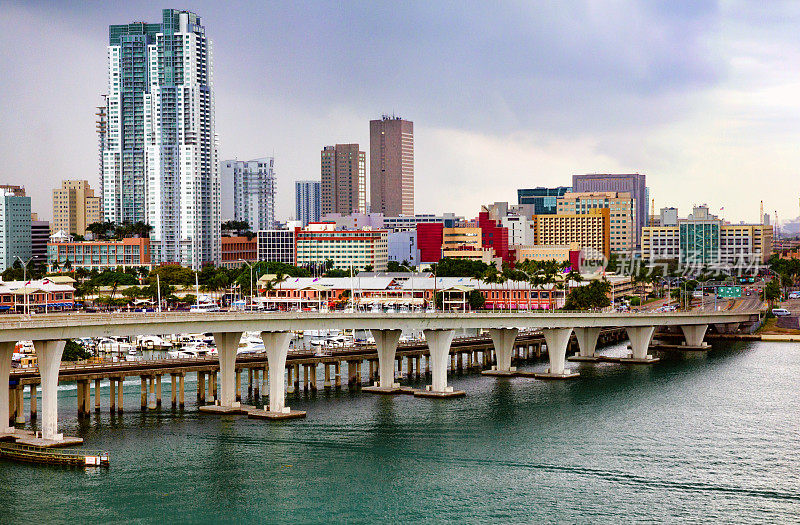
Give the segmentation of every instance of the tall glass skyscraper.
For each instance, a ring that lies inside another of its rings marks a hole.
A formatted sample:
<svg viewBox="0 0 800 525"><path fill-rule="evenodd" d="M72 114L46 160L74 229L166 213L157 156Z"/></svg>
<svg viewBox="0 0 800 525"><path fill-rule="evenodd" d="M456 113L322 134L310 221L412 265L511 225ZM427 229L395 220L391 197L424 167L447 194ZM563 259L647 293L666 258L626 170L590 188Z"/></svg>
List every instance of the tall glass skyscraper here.
<svg viewBox="0 0 800 525"><path fill-rule="evenodd" d="M212 52L199 16L187 11L164 9L161 23L137 22L109 27L108 64L107 129L103 146L103 175L101 183L104 219L118 223L144 221L153 227L150 241L155 262L177 262L197 269L207 262L218 264L221 258L219 169L215 130Z"/></svg>

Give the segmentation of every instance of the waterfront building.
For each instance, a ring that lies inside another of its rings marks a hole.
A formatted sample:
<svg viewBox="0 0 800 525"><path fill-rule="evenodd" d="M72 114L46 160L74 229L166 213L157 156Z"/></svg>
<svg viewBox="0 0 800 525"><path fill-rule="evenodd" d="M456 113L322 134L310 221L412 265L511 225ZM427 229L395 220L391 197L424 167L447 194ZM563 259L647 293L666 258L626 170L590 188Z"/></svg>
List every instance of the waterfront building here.
<svg viewBox="0 0 800 525"><path fill-rule="evenodd" d="M433 277L428 273L416 274L406 273L402 277L397 274L366 273L361 272L355 280L350 278L306 277L288 279L274 284L271 288L261 287L259 293L266 307L284 310L327 307L332 309L348 304L363 308L398 306L413 306L418 307L433 303L434 293L443 293L443 310L469 310L469 294L476 289L484 298L484 309L525 309L548 310L563 307L568 290L559 289L553 284L534 286L524 281L512 281L500 284L492 283L469 277ZM588 283L570 283L574 286L581 286ZM616 280L627 280L630 286L629 277Z"/></svg>
<svg viewBox="0 0 800 525"><path fill-rule="evenodd" d="M583 252L583 258L587 260L597 260L603 257L608 258L610 254L610 240L609 230L610 212L608 208L593 208L585 213L577 214L541 215L534 215L533 219L536 245L571 245L576 242Z"/></svg>
<svg viewBox="0 0 800 525"><path fill-rule="evenodd" d="M578 243L560 245L512 245L518 263L526 260L535 261L544 261L555 260L559 262L570 262L579 261L581 248ZM576 271L579 266L575 266Z"/></svg>
<svg viewBox="0 0 800 525"><path fill-rule="evenodd" d="M519 205L533 205L532 214L536 215L553 214L557 213L557 199L570 190L570 187L556 187L552 188L542 187L523 189L517 189Z"/></svg>
<svg viewBox="0 0 800 525"><path fill-rule="evenodd" d="M75 307L74 287L66 282L60 282L60 277L46 277L42 279L34 280L4 281L0 283L0 311L11 311L22 313L27 310L42 312L71 310ZM66 280L73 282L70 278Z"/></svg>
<svg viewBox="0 0 800 525"><path fill-rule="evenodd" d="M19 187L0 188L0 272L12 266L20 258L24 264L32 257L32 240L31 201L30 197L18 195Z"/></svg>
<svg viewBox="0 0 800 525"><path fill-rule="evenodd" d="M97 196L86 180L63 180L60 188L53 189L52 194L53 219L51 233L62 230L72 235L86 235L88 226L94 223L101 222L101 198Z"/></svg>
<svg viewBox="0 0 800 525"><path fill-rule="evenodd" d="M630 254L635 250L637 243L635 237L635 223L636 217L635 202L630 193L626 192L567 192L557 200L558 214L585 214L594 209L601 208L609 208L610 248L611 252Z"/></svg>
<svg viewBox="0 0 800 525"><path fill-rule="evenodd" d="M275 211L275 198L276 186L274 168L274 157L266 157L247 161L228 160L221 162L220 172L222 181L226 184L232 183L233 220L247 223L253 231L261 229L269 229L274 227Z"/></svg>
<svg viewBox="0 0 800 525"><path fill-rule="evenodd" d="M221 239L221 266L227 268L238 268L246 264L243 261L253 264L258 260L258 246L256 237L249 238L244 236L223 236Z"/></svg>
<svg viewBox="0 0 800 525"><path fill-rule="evenodd" d="M414 149L413 122L398 117L383 115L381 119L370 121L370 211L392 216L403 215L410 216L414 215Z"/></svg>
<svg viewBox="0 0 800 525"><path fill-rule="evenodd" d="M722 268L744 268L766 264L773 251L773 228L767 224L733 224L727 223L710 213L706 206L696 206L686 219L678 219L671 225L672 209L677 217L677 212L674 208L662 210L660 226L644 227L642 235L642 258L648 262L665 261L676 261L685 265L700 267L704 266Z"/></svg>
<svg viewBox="0 0 800 525"><path fill-rule="evenodd" d="M572 192L582 193L589 192L608 192L629 193L634 201L635 221L635 228L633 233L636 247L640 247L642 228L646 226L649 213L648 193L646 185L646 175L635 173L633 174L589 174L573 175Z"/></svg>
<svg viewBox="0 0 800 525"><path fill-rule="evenodd" d="M260 230L257 232L258 252L258 261L278 262L289 264L295 264L295 227L285 229Z"/></svg>
<svg viewBox="0 0 800 525"><path fill-rule="evenodd" d="M313 223L304 228L295 229L296 261L297 266L307 266L312 265L319 268L325 268L329 260L336 269L363 269L370 265L374 271L383 271L387 270L388 254L388 230L366 228L361 230L336 230L334 223Z"/></svg>
<svg viewBox="0 0 800 525"><path fill-rule="evenodd" d="M31 223L31 255L35 264L47 264L47 246L49 241L50 231L50 225L49 221L39 221L37 214L33 213Z"/></svg>
<svg viewBox="0 0 800 525"><path fill-rule="evenodd" d="M388 260L400 263L406 262L410 266L415 267L418 263L417 236L417 232L413 230L407 230L398 232L390 231L388 235Z"/></svg>
<svg viewBox="0 0 800 525"><path fill-rule="evenodd" d="M337 213L344 215L367 211L366 192L366 160L365 153L359 150L359 144L337 144L333 146L325 146L321 152L321 211L322 215Z"/></svg>
<svg viewBox="0 0 800 525"><path fill-rule="evenodd" d="M108 269L144 267L150 269L153 265L150 248L150 238L127 238L120 240L88 241L75 242L66 232L61 231L51 235L48 245L48 252L47 259L49 270L62 269L68 267L74 270L81 268L88 270L97 270L102 271Z"/></svg>
<svg viewBox="0 0 800 525"><path fill-rule="evenodd" d="M215 117L212 46L199 15L187 11L163 9L161 23L134 22L129 24L109 26L108 67L107 125L103 137L103 176L101 185L104 220L118 223L144 221L153 227L150 237L153 259L159 263L176 262L198 269L206 262L217 264L220 260L220 190Z"/></svg>
<svg viewBox="0 0 800 525"><path fill-rule="evenodd" d="M296 208L295 217L304 227L313 222L319 222L321 218L321 181L307 181L295 181L295 200Z"/></svg>

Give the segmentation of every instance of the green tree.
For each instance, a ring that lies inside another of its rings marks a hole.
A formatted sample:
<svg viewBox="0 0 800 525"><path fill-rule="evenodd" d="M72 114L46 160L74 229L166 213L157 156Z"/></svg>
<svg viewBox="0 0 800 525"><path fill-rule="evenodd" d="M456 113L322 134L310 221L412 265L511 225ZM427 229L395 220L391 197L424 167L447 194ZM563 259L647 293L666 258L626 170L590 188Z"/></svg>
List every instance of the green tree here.
<svg viewBox="0 0 800 525"><path fill-rule="evenodd" d="M92 354L80 344L73 340L67 340L62 355L62 361L74 361L88 359Z"/></svg>
<svg viewBox="0 0 800 525"><path fill-rule="evenodd" d="M478 310L484 307L485 301L484 295L478 290L473 289L469 293L468 298L468 302L471 310Z"/></svg>
<svg viewBox="0 0 800 525"><path fill-rule="evenodd" d="M774 304L781 296L781 287L777 281L777 279L772 279L764 288L762 294L762 300L767 300L771 309Z"/></svg>
<svg viewBox="0 0 800 525"><path fill-rule="evenodd" d="M568 310L582 310L608 307L610 303L608 296L611 288L609 282L605 279L600 280L595 280L586 285L573 288L567 297L564 308Z"/></svg>

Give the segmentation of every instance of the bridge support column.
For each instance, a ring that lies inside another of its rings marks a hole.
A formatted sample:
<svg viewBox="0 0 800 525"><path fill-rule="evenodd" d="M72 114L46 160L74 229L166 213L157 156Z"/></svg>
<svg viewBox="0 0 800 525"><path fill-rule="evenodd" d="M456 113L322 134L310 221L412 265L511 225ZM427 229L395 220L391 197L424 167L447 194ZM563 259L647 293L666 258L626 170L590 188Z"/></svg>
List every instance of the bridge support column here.
<svg viewBox="0 0 800 525"><path fill-rule="evenodd" d="M287 370L287 388L286 393L290 394L295 392L294 385L293 372L294 374L294 368L295 367L289 366Z"/></svg>
<svg viewBox="0 0 800 525"><path fill-rule="evenodd" d="M10 419L9 407L10 399L9 377L12 360L12 356L16 343L12 342L0 342L0 434L10 433L15 430L9 425Z"/></svg>
<svg viewBox="0 0 800 525"><path fill-rule="evenodd" d="M395 382L395 366L396 352L399 340L402 333L401 329L385 330L370 330L375 340L378 357L378 369L379 380L372 386L367 387L362 390L369 392L387 394L398 394L404 391L399 384Z"/></svg>
<svg viewBox="0 0 800 525"><path fill-rule="evenodd" d="M100 379L96 379L94 384L95 394L95 412L99 413L101 409L100 406Z"/></svg>
<svg viewBox="0 0 800 525"><path fill-rule="evenodd" d="M241 400L241 370L236 370L235 375L235 400L238 402L242 401Z"/></svg>
<svg viewBox="0 0 800 525"><path fill-rule="evenodd" d="M248 368L248 397L251 397L253 394L253 368Z"/></svg>
<svg viewBox="0 0 800 525"><path fill-rule="evenodd" d="M466 395L464 391L455 391L447 385L447 363L454 334L454 330L437 330L427 329L423 331L429 349L430 363L432 375L432 384L427 387L425 391L415 391L413 395L424 397L453 397Z"/></svg>
<svg viewBox="0 0 800 525"><path fill-rule="evenodd" d="M162 404L162 375L158 374L160 375L156 375L154 379L156 388L155 397L156 395L156 405L159 409Z"/></svg>
<svg viewBox="0 0 800 525"><path fill-rule="evenodd" d="M629 363L651 363L659 361L659 359L647 354L656 326L640 326L638 327L625 327L631 344L631 348L632 352L629 357L620 359L620 362Z"/></svg>
<svg viewBox="0 0 800 525"><path fill-rule="evenodd" d="M578 377L579 373L565 368L565 362L567 347L569 343L572 331L572 328L544 328L542 332L546 341L550 366L546 373L537 373L533 376L540 379L565 379Z"/></svg>
<svg viewBox="0 0 800 525"><path fill-rule="evenodd" d="M334 367L334 385L336 389L340 389L341 387L341 363L340 361L336 361Z"/></svg>
<svg viewBox="0 0 800 525"><path fill-rule="evenodd" d="M117 403L117 410L118 414L122 414L124 412L123 401L123 388L124 376L120 376L118 379L118 385L117 394L118 398Z"/></svg>
<svg viewBox="0 0 800 525"><path fill-rule="evenodd" d="M34 341L34 346L37 357L38 367L42 389L42 438L47 440L64 441L64 435L57 432L58 412L58 404L57 393L59 368L66 341L62 340Z"/></svg>
<svg viewBox="0 0 800 525"><path fill-rule="evenodd" d="M568 359L571 361L597 361L598 358L595 354L596 347L601 329L600 327L578 327L574 329L579 348L579 352Z"/></svg>
<svg viewBox="0 0 800 525"><path fill-rule="evenodd" d="M155 384L155 376L150 376L147 378L148 384L148 391L147 408L150 410L155 410L157 407L156 403Z"/></svg>
<svg viewBox="0 0 800 525"><path fill-rule="evenodd" d="M239 344L241 337L241 332L216 332L213 334L217 348L220 370L220 381L219 406L227 408L240 408L240 403L236 401L236 395L238 391L237 384L237 375L235 367L235 363ZM216 375L212 371L212 378Z"/></svg>
<svg viewBox="0 0 800 525"><path fill-rule="evenodd" d="M109 391L110 409L110 414L115 414L116 396L116 381L113 377L109 379L110 393Z"/></svg>
<svg viewBox="0 0 800 525"><path fill-rule="evenodd" d="M185 379L185 373L181 372L178 377L179 401L179 409L183 409L185 405L184 385ZM120 402L120 413L122 409ZM121 392L121 385L120 390Z"/></svg>
<svg viewBox="0 0 800 525"><path fill-rule="evenodd" d="M708 327L708 325L682 325L681 328L685 338L685 346L692 347L708 347L709 345L704 342L704 337Z"/></svg>
<svg viewBox="0 0 800 525"><path fill-rule="evenodd" d="M285 406L285 378L286 362L291 336L291 332L262 332L261 335L267 355L268 362L269 388L268 408L263 411L250 410L249 417L262 417L270 419L280 419L305 416L305 412L297 411L291 411L289 407Z"/></svg>
<svg viewBox="0 0 800 525"><path fill-rule="evenodd" d="M31 384L29 388L30 398L30 416L32 421L35 421L37 418L37 385Z"/></svg>
<svg viewBox="0 0 800 525"><path fill-rule="evenodd" d="M511 366L514 343L518 334L518 329L514 328L506 328L494 329L489 330L497 359L497 365L492 367L492 369L481 372L485 375L504 376L513 376L516 371L516 367Z"/></svg>
<svg viewBox="0 0 800 525"><path fill-rule="evenodd" d="M16 415L15 424L25 425L24 404L24 387L21 383L17 387L16 395L17 393Z"/></svg>
<svg viewBox="0 0 800 525"><path fill-rule="evenodd" d="M327 390L331 388L330 371L330 366L328 363L324 363L324 373L323 388Z"/></svg>
<svg viewBox="0 0 800 525"><path fill-rule="evenodd" d="M177 376L175 373L171 373L171 406L174 410L177 406Z"/></svg>

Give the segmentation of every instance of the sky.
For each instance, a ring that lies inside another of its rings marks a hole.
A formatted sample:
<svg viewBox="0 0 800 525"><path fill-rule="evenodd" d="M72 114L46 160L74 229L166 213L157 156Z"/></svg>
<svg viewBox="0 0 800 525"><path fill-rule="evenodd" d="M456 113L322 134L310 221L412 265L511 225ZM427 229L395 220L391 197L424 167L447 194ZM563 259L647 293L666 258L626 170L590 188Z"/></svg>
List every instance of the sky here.
<svg viewBox="0 0 800 525"><path fill-rule="evenodd" d="M570 185L572 173L645 173L656 208L676 206L683 217L702 202L731 222L757 221L761 199L767 212L783 221L798 217L800 139L800 2L652 2L596 1L534 2L424 1L386 2L180 2L0 2L0 183L24 184L40 217L52 217L51 191L64 179L85 179L99 187L95 110L106 87L108 25L137 21L160 22L162 7L188 9L200 14L213 47L216 117L220 160L274 156L278 183L277 216L281 221L294 215L294 180L320 179L320 148L329 144L358 142L369 156L369 120L391 113L415 122L415 200L417 213L450 212L475 218L482 204L498 201L516 202L517 187Z"/></svg>

